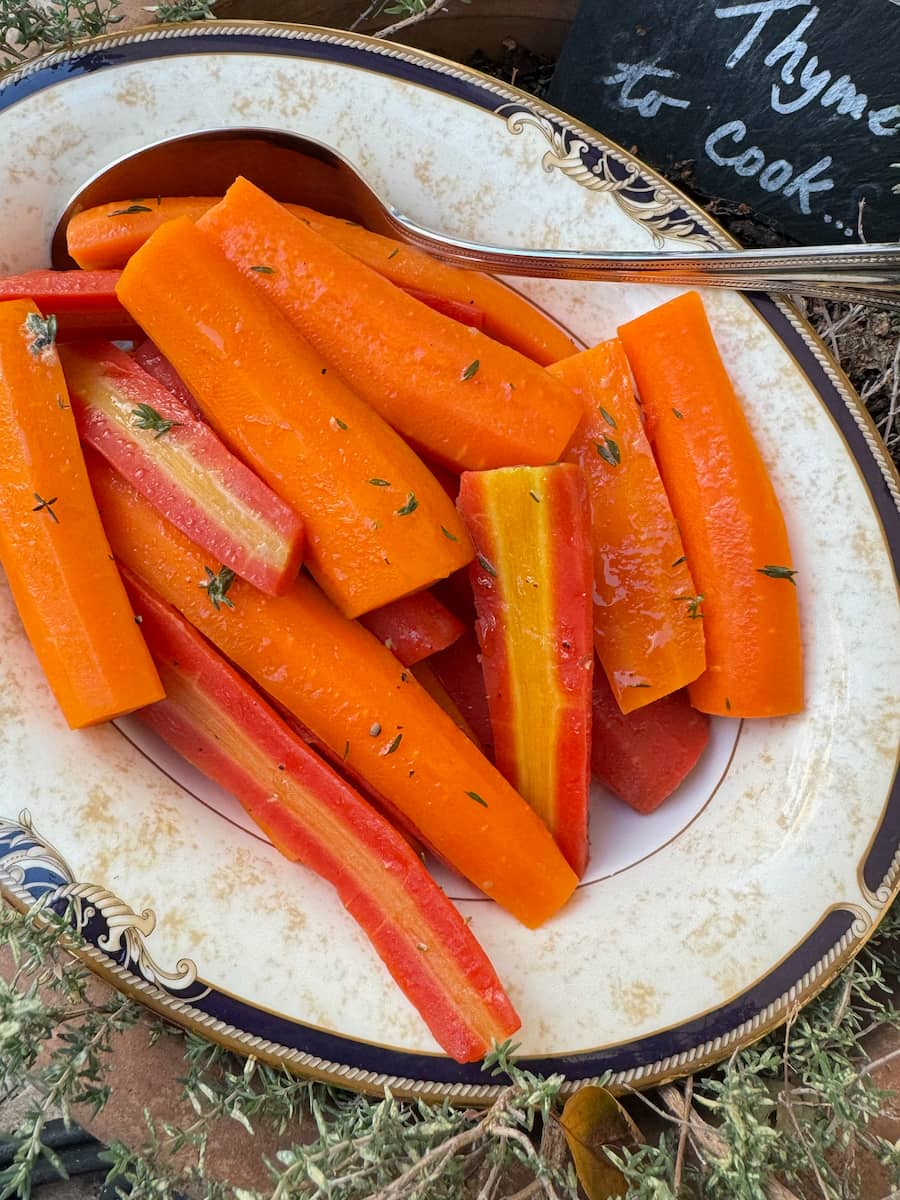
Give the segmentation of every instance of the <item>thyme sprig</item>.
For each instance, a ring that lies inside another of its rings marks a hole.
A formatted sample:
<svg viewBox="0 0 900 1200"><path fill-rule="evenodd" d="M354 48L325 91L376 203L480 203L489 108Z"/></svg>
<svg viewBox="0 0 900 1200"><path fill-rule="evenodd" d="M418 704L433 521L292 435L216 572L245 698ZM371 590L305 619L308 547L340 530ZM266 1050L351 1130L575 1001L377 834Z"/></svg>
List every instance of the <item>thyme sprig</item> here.
<svg viewBox="0 0 900 1200"><path fill-rule="evenodd" d="M574 1200L576 1188L558 1129L560 1077L543 1078L519 1067L511 1043L496 1047L484 1062L486 1077L510 1080L487 1111L399 1101L388 1092L376 1100L294 1077L251 1059L243 1061L193 1034L176 1034L147 1017L148 1037L184 1036L183 1094L196 1115L189 1122L153 1123L133 1130L132 1145L111 1145L107 1157L120 1189L129 1183L137 1197L171 1200L179 1190L210 1200L224 1200L225 1192L207 1163L215 1135L232 1122L251 1130L265 1124L284 1146L267 1166L272 1180L263 1193L235 1189L235 1200L308 1200L327 1195L333 1200L460 1200L472 1196L498 1200L520 1192L535 1200ZM876 1077L881 1060L869 1057L866 1038L900 1029L893 994L900 978L900 906L850 967L788 1025L704 1076L625 1099L638 1124L663 1130L634 1151L605 1151L628 1179L627 1200L771 1200L853 1197L864 1157L882 1163L891 1186L900 1186L900 1147L876 1135L870 1125L887 1098ZM0 904L0 946L16 964L9 981L0 977L0 1096L32 1088L36 1097L14 1132L20 1143L12 1163L0 1172L0 1195L28 1197L31 1172L42 1159L53 1162L53 1152L40 1141L48 1118L81 1103L100 1110L109 1096L108 1051L115 1035L138 1021L139 1006L115 995L98 1004L88 997L89 971L58 944L66 920L48 914L45 924Z"/></svg>
<svg viewBox="0 0 900 1200"><path fill-rule="evenodd" d="M55 345L58 329L57 315L50 314L45 318L37 313L29 313L25 321L25 327L32 339L29 345L29 349L32 354L37 355Z"/></svg>
<svg viewBox="0 0 900 1200"><path fill-rule="evenodd" d="M218 611L223 605L233 610L236 606L227 593L236 579L236 573L231 569L223 565L217 573L206 565L205 570L207 578L199 583L199 587L207 591L207 595L214 608Z"/></svg>
<svg viewBox="0 0 900 1200"><path fill-rule="evenodd" d="M0 70L7 69L37 54L54 49L71 46L78 39L102 34L122 19L119 0L50 0L45 4L29 0L0 0Z"/></svg>
<svg viewBox="0 0 900 1200"><path fill-rule="evenodd" d="M140 403L132 411L133 424L139 429L153 431L155 440L159 439L173 428L180 426L183 423L164 418L157 410L147 403Z"/></svg>

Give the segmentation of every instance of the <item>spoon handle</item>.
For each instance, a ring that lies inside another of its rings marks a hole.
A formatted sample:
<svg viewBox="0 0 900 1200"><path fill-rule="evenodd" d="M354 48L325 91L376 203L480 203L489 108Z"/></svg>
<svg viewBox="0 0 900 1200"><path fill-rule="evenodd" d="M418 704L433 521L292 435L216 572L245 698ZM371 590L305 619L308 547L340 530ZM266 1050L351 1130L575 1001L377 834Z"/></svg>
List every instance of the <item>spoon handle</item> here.
<svg viewBox="0 0 900 1200"><path fill-rule="evenodd" d="M900 309L900 244L845 245L777 249L674 252L603 252L518 249L484 245L438 234L395 212L388 215L398 237L454 265L502 274L538 277L729 288L739 290L792 293Z"/></svg>

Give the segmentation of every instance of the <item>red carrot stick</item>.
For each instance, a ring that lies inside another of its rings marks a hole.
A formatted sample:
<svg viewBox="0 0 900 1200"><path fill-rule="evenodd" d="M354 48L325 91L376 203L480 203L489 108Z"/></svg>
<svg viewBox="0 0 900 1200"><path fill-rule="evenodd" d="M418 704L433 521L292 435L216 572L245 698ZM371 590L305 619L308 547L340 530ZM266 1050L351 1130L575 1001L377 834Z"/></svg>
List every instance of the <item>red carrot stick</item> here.
<svg viewBox="0 0 900 1200"><path fill-rule="evenodd" d="M62 348L61 356L81 436L129 479L164 515L219 561L264 591L276 595L288 589L298 573L303 548L303 524L292 509L226 448L211 428L165 388L144 372L131 357L109 344L93 342Z"/></svg>
<svg viewBox="0 0 900 1200"><path fill-rule="evenodd" d="M404 664L411 666L448 647L461 636L465 627L430 591L424 591L401 599L379 609L374 610L360 618L361 623L391 650Z"/></svg>
<svg viewBox="0 0 900 1200"><path fill-rule="evenodd" d="M596 671L594 677L591 767L595 777L617 796L641 813L651 813L678 788L699 760L708 743L710 718L691 707L686 689L672 693L628 714L623 714L602 671Z"/></svg>

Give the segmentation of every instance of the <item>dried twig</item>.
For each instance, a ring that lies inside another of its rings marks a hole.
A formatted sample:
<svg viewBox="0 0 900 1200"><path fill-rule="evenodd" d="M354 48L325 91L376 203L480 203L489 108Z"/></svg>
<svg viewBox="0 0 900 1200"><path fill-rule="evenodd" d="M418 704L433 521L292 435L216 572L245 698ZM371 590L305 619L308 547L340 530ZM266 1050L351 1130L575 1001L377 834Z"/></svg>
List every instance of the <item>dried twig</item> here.
<svg viewBox="0 0 900 1200"><path fill-rule="evenodd" d="M382 38L389 38L406 28L430 18L438 13L445 7L447 0L434 0L421 12L415 13L378 31L378 36Z"/></svg>

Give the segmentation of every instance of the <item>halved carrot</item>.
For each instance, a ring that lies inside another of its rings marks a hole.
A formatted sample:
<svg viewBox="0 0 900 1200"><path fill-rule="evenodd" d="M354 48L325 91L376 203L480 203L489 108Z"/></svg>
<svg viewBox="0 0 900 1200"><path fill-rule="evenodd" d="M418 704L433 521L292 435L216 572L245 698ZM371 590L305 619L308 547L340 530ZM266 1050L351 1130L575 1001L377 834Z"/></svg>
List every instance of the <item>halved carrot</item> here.
<svg viewBox="0 0 900 1200"><path fill-rule="evenodd" d="M680 600L704 623L707 669L689 688L692 703L704 712L737 717L765 717L795 713L803 708L803 671L796 585L785 523L772 483L745 415L721 359L699 295L690 291L621 327L618 331L634 372L650 438L681 533L698 594Z"/></svg>
<svg viewBox="0 0 900 1200"><path fill-rule="evenodd" d="M487 894L532 928L547 920L566 902L577 881L541 821L387 649L358 623L342 617L312 582L301 574L293 589L281 597L269 597L223 571L153 509L100 458L90 454L91 479L116 558L176 607L239 668L305 725L392 806L413 823L424 841Z"/></svg>
<svg viewBox="0 0 900 1200"><path fill-rule="evenodd" d="M80 212L69 221L66 231L68 253L82 269L105 269L123 267L130 257L163 222L182 215L196 221L216 200L209 197L155 197L147 199L128 200L106 203Z"/></svg>
<svg viewBox="0 0 900 1200"><path fill-rule="evenodd" d="M683 597L696 594L680 534L644 429L634 396L626 358L620 342L613 338L550 367L582 401L584 417L566 452L565 459L584 469L591 509L591 534L594 570L594 645L621 710L627 713L685 685L698 677L705 667L703 621L693 618Z"/></svg>
<svg viewBox="0 0 900 1200"><path fill-rule="evenodd" d="M551 462L562 452L580 417L580 405L565 386L532 361L474 329L464 327L418 302L287 212L282 206L244 179L237 180L222 202L200 219L197 225L256 286L278 304L297 329L338 369L356 391L413 444L442 464L467 469Z"/></svg>
<svg viewBox="0 0 900 1200"><path fill-rule="evenodd" d="M483 329L489 336L514 348L543 366L572 354L575 348L568 335L524 298L489 275L452 266L392 239L378 235L352 222L299 205L287 204L286 208L332 242L402 288L440 311L440 301L451 306L445 314ZM158 206L154 200L140 203L151 212L128 213L133 203L125 200L85 211L73 218L67 229L68 251L81 267L124 267L128 259L164 221L182 215L196 220L222 197L164 197ZM464 312L475 309L479 320L465 319ZM110 219L109 212L120 214Z"/></svg>
<svg viewBox="0 0 900 1200"><path fill-rule="evenodd" d="M478 619L476 625L487 694L497 767L544 820L573 871L583 875L588 859L588 804L590 781L591 689L594 658L591 633L592 568L586 488L580 468L568 463L536 468L523 467L463 474L458 502L478 552L470 569Z"/></svg>
<svg viewBox="0 0 900 1200"><path fill-rule="evenodd" d="M221 562L264 591L277 594L288 589L299 571L303 547L303 525L297 514L223 444L208 424L141 368L132 357L107 342L88 342L62 348L61 358L81 438L91 444L176 525Z"/></svg>
<svg viewBox="0 0 900 1200"><path fill-rule="evenodd" d="M428 590L401 599L366 614L360 619L362 624L390 649L402 663L411 666L448 647L461 636L465 628L462 622Z"/></svg>
<svg viewBox="0 0 900 1200"><path fill-rule="evenodd" d="M521 1024L489 960L462 917L399 833L310 749L281 720L250 685L172 608L132 575L126 573L126 584L166 689L166 700L142 710L141 718L186 759L235 796L282 854L292 861L300 861L334 886L348 911L360 925L391 974L447 1053L461 1063L483 1058L493 1044L510 1036Z"/></svg>
<svg viewBox="0 0 900 1200"><path fill-rule="evenodd" d="M163 691L111 555L92 494L53 337L52 318L44 319L31 301L0 302L0 558L27 635L69 726L78 728L104 721L162 698Z"/></svg>
<svg viewBox="0 0 900 1200"><path fill-rule="evenodd" d="M356 616L425 587L471 560L472 550L465 528L445 492L409 447L296 332L289 323L190 220L182 218L164 223L125 267L118 286L119 297L180 374L218 434L303 518L308 540L306 563L322 587L347 616ZM276 205L286 222L305 229Z"/></svg>

